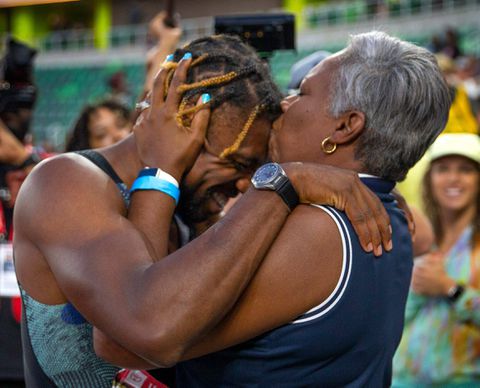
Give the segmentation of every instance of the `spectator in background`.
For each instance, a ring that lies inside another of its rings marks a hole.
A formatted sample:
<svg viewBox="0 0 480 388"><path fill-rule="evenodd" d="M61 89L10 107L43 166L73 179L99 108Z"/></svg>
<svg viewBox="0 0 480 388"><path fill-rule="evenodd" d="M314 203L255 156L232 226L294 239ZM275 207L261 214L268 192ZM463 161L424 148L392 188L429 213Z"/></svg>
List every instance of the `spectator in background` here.
<svg viewBox="0 0 480 388"><path fill-rule="evenodd" d="M423 387L434 385L444 387L475 387L480 385L480 194L480 139L476 134L442 134L433 145L428 155L430 161L423 183L425 205L435 233L435 245L431 252L415 260L411 290L407 303L404 333L394 361L394 387Z"/></svg>
<svg viewBox="0 0 480 388"><path fill-rule="evenodd" d="M32 80L33 66L33 61L36 51L9 37L6 44L7 49L5 55L0 61L0 191L1 195L0 208L0 264L3 277L7 276L11 280L10 285L16 285L14 274L11 270L7 271L12 253L13 225L12 227L13 208L19 188L34 164L39 161L40 155L32 154L24 146L23 142L28 132L33 108L36 98L36 88ZM0 289L0 387L20 387L24 386L20 332L21 302L18 291L2 282Z"/></svg>
<svg viewBox="0 0 480 388"><path fill-rule="evenodd" d="M134 101L134 97L130 91L128 86L125 73L122 71L118 71L111 75L108 79L108 83L109 91L105 97L106 99L115 101L123 105L128 109L132 108Z"/></svg>
<svg viewBox="0 0 480 388"><path fill-rule="evenodd" d="M383 2L384 1L376 0L366 0L365 4L366 2L367 15L369 19L376 17L380 7Z"/></svg>
<svg viewBox="0 0 480 388"><path fill-rule="evenodd" d="M445 45L442 51L444 54L453 59L455 59L460 56L462 55L461 49L460 49L458 40L458 34L455 29L451 28L448 28L445 32Z"/></svg>
<svg viewBox="0 0 480 388"><path fill-rule="evenodd" d="M108 94L110 99L94 105L85 106L75 124L65 150L67 152L103 147L113 144L122 139L130 133L132 129L131 115L129 111L128 90L124 72L117 72L108 80L113 93ZM152 88L155 75L168 54L174 52L182 33L181 27L167 27L165 24L166 12L161 12L152 19L149 25L149 34L155 40L155 44L147 53L145 83L141 98L143 99Z"/></svg>
<svg viewBox="0 0 480 388"><path fill-rule="evenodd" d="M291 77L288 86L289 94L297 93L300 87L301 82L304 78L310 71L312 69L324 59L331 55L329 51L317 51L305 57L298 61L292 66L291 71Z"/></svg>
<svg viewBox="0 0 480 388"><path fill-rule="evenodd" d="M20 334L21 302L16 286L15 274L9 266L13 264L12 247L12 239L13 235L12 220L13 206L20 186L31 169L31 165L23 163L29 158L28 153L22 144L0 120L0 163L2 186L0 190L0 277L2 281L0 285L0 388L24 387L21 342ZM8 279L6 285L4 279Z"/></svg>
<svg viewBox="0 0 480 388"><path fill-rule="evenodd" d="M478 134L478 125L473 111L472 106L465 88L464 83L460 76L461 73L456 64L451 58L445 55L439 54L437 56L437 60L443 72L451 90L454 96L449 115L449 121L445 129L445 133L459 132Z"/></svg>
<svg viewBox="0 0 480 388"><path fill-rule="evenodd" d="M440 36L436 34L431 37L431 40L427 46L427 49L433 53L436 54L440 52L442 50L443 46L443 42Z"/></svg>
<svg viewBox="0 0 480 388"><path fill-rule="evenodd" d="M427 47L430 51L436 54L440 53L440 54L444 55L453 60L454 60L462 56L462 52L459 45L459 39L457 31L453 28L449 27L440 35L436 34L431 37L431 40Z"/></svg>
<svg viewBox="0 0 480 388"><path fill-rule="evenodd" d="M134 1L131 1L129 16L129 24L137 25L143 23L144 23L145 17L144 11L141 3L137 0L132 0Z"/></svg>
<svg viewBox="0 0 480 388"><path fill-rule="evenodd" d="M110 100L98 104L85 107L76 122L73 131L66 147L67 152L104 147L113 144L127 136L132 131L132 124L130 120L130 112L123 104Z"/></svg>
<svg viewBox="0 0 480 388"><path fill-rule="evenodd" d="M472 110L476 117L477 125L480 125L480 60L472 54L468 56L464 57L457 61L458 69L458 76L462 83L464 89L469 98Z"/></svg>
<svg viewBox="0 0 480 388"><path fill-rule="evenodd" d="M154 44L147 54L146 69L146 76L144 86L143 97L152 89L155 76L162 63L165 61L166 56L174 52L180 40L182 34L182 30L179 26L179 21L176 19L176 26L170 27L165 24L167 16L167 13L163 11L156 15L149 24L149 38L153 40Z"/></svg>

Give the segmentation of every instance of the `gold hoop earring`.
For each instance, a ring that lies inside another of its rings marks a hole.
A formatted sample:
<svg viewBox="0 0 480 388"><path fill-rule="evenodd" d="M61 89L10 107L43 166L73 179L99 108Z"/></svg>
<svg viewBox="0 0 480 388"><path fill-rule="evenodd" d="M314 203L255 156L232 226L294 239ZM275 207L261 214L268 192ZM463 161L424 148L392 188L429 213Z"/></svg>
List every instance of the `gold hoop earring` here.
<svg viewBox="0 0 480 388"><path fill-rule="evenodd" d="M328 137L324 139L321 144L322 150L325 154L330 154L334 153L337 147L337 144L330 141L330 137Z"/></svg>

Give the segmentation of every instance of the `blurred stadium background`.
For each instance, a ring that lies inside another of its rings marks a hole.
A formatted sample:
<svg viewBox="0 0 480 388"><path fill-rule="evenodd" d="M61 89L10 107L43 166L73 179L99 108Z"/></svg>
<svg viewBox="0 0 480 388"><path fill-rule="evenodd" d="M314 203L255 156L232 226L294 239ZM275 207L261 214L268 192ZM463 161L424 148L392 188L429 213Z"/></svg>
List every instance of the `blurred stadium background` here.
<svg viewBox="0 0 480 388"><path fill-rule="evenodd" d="M8 33L38 48L35 75L39 90L39 96L34 117L33 128L36 144L44 143L50 149L62 150L67 134L84 104L101 100L109 90L108 80L119 73L125 76L133 102L143 86L145 56L148 48L147 25L150 19L165 7L163 0L72 0L68 1L50 0L0 0L0 36ZM349 34L377 28L424 46L431 46L444 39L446 30L453 29L458 34L460 51L467 56L480 57L480 0L364 0L342 1L297 0L176 0L176 12L180 13L185 42L200 36L213 33L213 16L220 15L283 11L295 14L297 23L296 50L275 52L269 61L276 80L284 91L289 80L291 65L301 58L317 50L335 51L345 46Z"/></svg>

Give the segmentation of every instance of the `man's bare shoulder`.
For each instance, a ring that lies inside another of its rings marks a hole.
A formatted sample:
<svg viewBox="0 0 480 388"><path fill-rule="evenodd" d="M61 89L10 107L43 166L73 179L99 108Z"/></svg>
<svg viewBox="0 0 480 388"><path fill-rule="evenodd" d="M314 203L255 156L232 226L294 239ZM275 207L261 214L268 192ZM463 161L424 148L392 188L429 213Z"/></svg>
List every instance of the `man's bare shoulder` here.
<svg viewBox="0 0 480 388"><path fill-rule="evenodd" d="M100 214L108 210L120 211L122 204L121 198L118 194L118 190L112 180L101 170L87 159L77 154L69 153L53 157L43 161L34 168L21 187L15 208L15 226L23 231L30 228L38 229L39 222L46 227L50 220L66 219L68 217L84 217L88 214L92 216L96 213Z"/></svg>
<svg viewBox="0 0 480 388"><path fill-rule="evenodd" d="M74 153L65 153L44 160L35 167L25 182L25 184L33 184L36 190L52 190L62 188L68 190L72 183L79 183L83 181L97 177L101 177L100 170L91 162L84 157Z"/></svg>

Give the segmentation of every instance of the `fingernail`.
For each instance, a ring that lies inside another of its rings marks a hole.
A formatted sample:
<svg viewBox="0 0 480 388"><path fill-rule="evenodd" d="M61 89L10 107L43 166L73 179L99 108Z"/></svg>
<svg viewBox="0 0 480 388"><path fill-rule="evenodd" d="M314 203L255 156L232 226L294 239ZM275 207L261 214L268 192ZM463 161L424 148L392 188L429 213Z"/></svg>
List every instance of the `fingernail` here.
<svg viewBox="0 0 480 388"><path fill-rule="evenodd" d="M367 246L367 252L372 252L373 250L373 244L371 243L370 242Z"/></svg>
<svg viewBox="0 0 480 388"><path fill-rule="evenodd" d="M192 58L192 54L190 52L186 52L188 53L185 53L182 59L183 60L187 60Z"/></svg>
<svg viewBox="0 0 480 388"><path fill-rule="evenodd" d="M389 240L386 246L386 250L389 251L391 251L393 248L393 244L392 240Z"/></svg>
<svg viewBox="0 0 480 388"><path fill-rule="evenodd" d="M174 59L174 54L170 54L166 56L165 62L172 62Z"/></svg>
<svg viewBox="0 0 480 388"><path fill-rule="evenodd" d="M381 256L383 252L382 247L380 244L379 247L378 245L375 251L375 255L377 256Z"/></svg>
<svg viewBox="0 0 480 388"><path fill-rule="evenodd" d="M204 93L203 95L202 93L201 100L203 104L204 104L208 103L211 99L211 98L210 94L206 93Z"/></svg>
<svg viewBox="0 0 480 388"><path fill-rule="evenodd" d="M393 230L391 225L389 225L389 230L391 235L393 232Z"/></svg>

